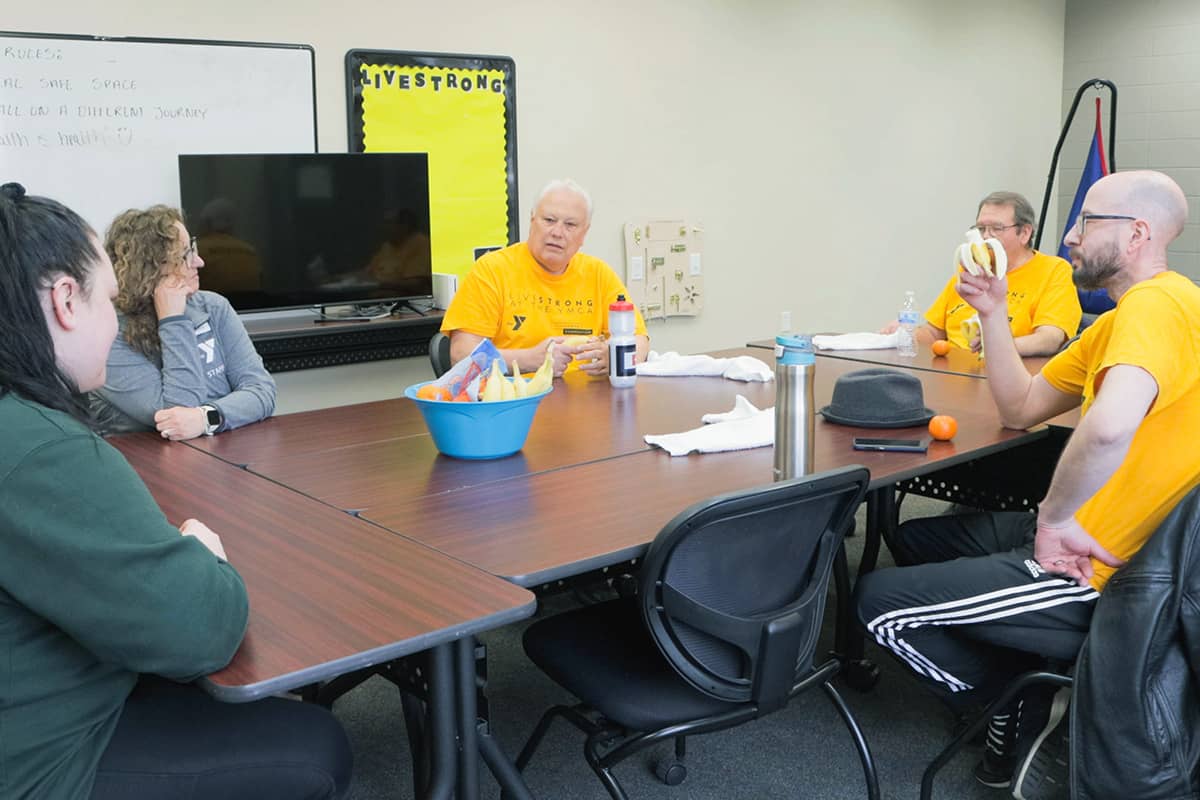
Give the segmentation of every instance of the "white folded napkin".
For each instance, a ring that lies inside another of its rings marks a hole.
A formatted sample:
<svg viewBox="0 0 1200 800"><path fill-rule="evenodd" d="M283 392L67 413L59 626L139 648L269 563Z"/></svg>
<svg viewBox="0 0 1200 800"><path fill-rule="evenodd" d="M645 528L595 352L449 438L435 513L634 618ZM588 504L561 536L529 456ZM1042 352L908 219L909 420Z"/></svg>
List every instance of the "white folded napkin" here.
<svg viewBox="0 0 1200 800"><path fill-rule="evenodd" d="M863 332L838 335L813 335L812 342L815 348L825 350L864 350L897 348L899 332L887 334Z"/></svg>
<svg viewBox="0 0 1200 800"><path fill-rule="evenodd" d="M738 395L733 408L729 412L706 414L701 419L706 424L698 428L680 433L659 435L645 435L644 439L648 444L662 448L672 456L682 456L692 452L708 453L757 448L772 445L774 438L774 407L759 410L743 396Z"/></svg>
<svg viewBox="0 0 1200 800"><path fill-rule="evenodd" d="M729 358L716 358L706 355L695 355L683 356L676 352L668 352L661 354L651 350L646 361L637 365L637 374L645 376L719 376L730 379L748 382L766 382L774 379L773 369L760 360L751 356L740 356Z"/></svg>

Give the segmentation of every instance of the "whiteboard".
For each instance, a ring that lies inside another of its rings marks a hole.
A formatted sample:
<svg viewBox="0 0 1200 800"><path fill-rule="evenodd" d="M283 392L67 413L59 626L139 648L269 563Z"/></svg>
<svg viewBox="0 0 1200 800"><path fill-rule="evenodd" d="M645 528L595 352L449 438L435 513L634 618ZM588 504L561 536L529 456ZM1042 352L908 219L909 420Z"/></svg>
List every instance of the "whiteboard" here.
<svg viewBox="0 0 1200 800"><path fill-rule="evenodd" d="M0 182L19 181L30 194L53 197L81 214L101 236L114 217L124 209L161 203L180 206L177 158L179 154L290 152L316 152L315 75L313 48L307 46L149 39L84 37L0 32Z"/></svg>

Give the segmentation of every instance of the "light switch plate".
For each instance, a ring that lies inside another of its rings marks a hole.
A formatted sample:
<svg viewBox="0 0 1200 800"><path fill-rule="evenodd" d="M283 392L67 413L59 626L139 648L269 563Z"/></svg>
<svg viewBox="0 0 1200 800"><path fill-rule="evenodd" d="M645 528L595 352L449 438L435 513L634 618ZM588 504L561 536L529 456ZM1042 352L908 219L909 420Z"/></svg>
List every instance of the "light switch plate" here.
<svg viewBox="0 0 1200 800"><path fill-rule="evenodd" d="M644 280L644 256L634 256L630 258L628 280L632 281L639 280Z"/></svg>

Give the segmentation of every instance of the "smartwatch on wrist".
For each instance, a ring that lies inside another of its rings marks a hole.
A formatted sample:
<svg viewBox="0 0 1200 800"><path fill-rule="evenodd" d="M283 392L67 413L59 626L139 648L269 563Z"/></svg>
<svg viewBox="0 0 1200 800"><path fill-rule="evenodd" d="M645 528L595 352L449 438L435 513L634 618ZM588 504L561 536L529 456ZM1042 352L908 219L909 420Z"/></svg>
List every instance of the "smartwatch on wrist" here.
<svg viewBox="0 0 1200 800"><path fill-rule="evenodd" d="M204 435L210 436L216 433L223 423L223 415L219 408L210 404L206 404L199 407L206 413L206 426L204 431Z"/></svg>

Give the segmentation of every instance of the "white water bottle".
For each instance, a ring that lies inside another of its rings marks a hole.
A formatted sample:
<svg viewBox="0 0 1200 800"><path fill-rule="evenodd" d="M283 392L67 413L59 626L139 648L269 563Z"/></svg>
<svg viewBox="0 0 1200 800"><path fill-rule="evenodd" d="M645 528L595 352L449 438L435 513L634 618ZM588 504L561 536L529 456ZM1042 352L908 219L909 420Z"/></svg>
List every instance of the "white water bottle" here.
<svg viewBox="0 0 1200 800"><path fill-rule="evenodd" d="M619 293L617 300L609 306L608 322L609 334L609 378L611 386L619 388L633 387L636 382L636 354L637 344L635 336L636 324L635 306Z"/></svg>
<svg viewBox="0 0 1200 800"><path fill-rule="evenodd" d="M897 352L899 356L912 357L917 355L916 338L916 330L920 319L914 291L906 291L904 302L898 314L898 327Z"/></svg>

